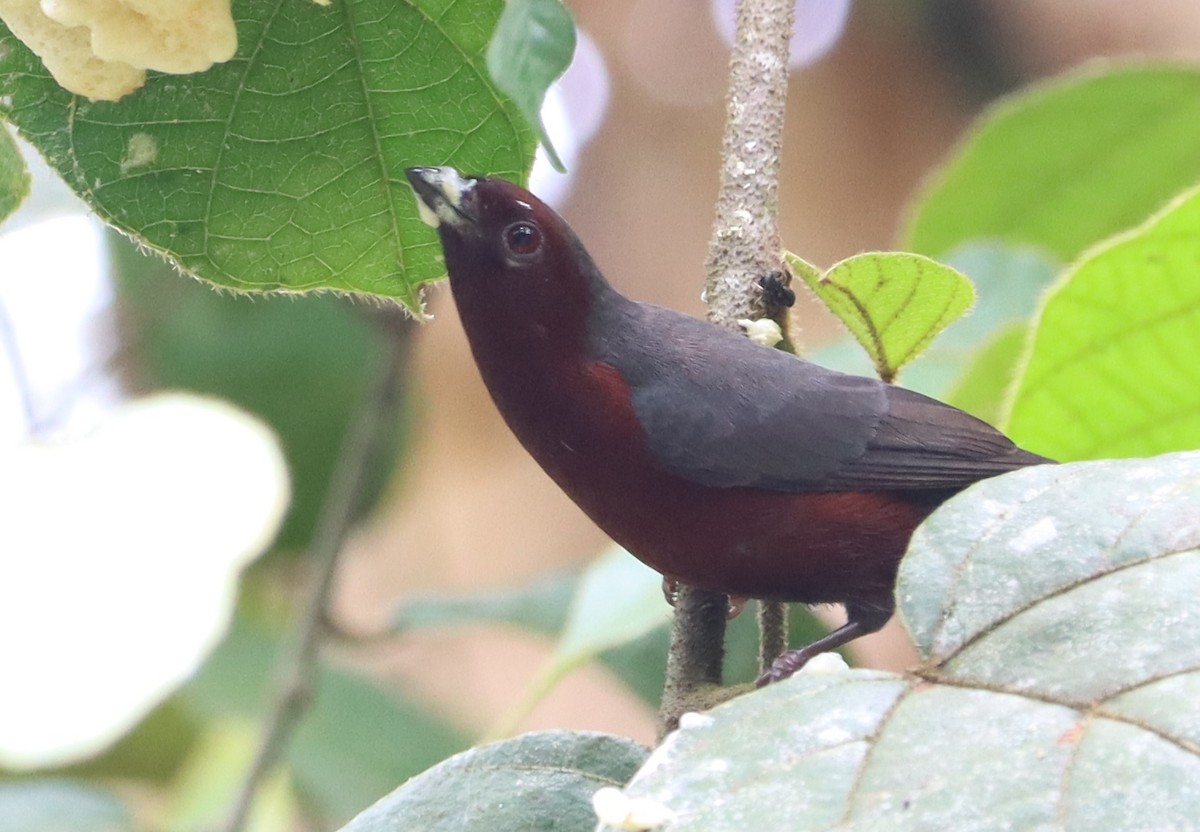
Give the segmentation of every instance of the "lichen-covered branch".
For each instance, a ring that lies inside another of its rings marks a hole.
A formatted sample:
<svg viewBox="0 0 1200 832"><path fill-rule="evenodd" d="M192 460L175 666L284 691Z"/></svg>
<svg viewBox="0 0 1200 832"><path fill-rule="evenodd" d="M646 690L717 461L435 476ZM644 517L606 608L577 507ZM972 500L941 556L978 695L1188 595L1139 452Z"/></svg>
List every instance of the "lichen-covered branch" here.
<svg viewBox="0 0 1200 832"><path fill-rule="evenodd" d="M763 308L758 280L772 271L785 271L776 215L779 174L788 79L788 51L794 16L793 0L740 0L737 7L737 36L731 59L726 128L723 141L721 183L706 265L706 298L710 320L733 330L741 318L776 317L777 310Z"/></svg>
<svg viewBox="0 0 1200 832"><path fill-rule="evenodd" d="M731 58L726 127L723 141L721 187L707 260L705 295L711 322L735 330L740 319L782 318L781 310L763 302L759 281L770 272L785 272L776 218L777 195L788 77L788 52L794 17L793 0L738 0L736 38ZM673 728L684 710L703 708L719 700L722 652L727 604L723 596L708 591L687 589L678 594L660 718L660 734ZM763 634L764 651L783 642L787 613L778 605L762 620L784 630Z"/></svg>

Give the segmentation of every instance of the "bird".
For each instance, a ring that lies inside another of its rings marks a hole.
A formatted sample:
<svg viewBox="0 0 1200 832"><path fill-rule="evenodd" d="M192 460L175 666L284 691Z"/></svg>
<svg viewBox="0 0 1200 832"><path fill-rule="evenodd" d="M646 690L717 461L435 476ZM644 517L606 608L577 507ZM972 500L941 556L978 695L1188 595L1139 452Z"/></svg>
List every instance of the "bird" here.
<svg viewBox="0 0 1200 832"><path fill-rule="evenodd" d="M943 402L877 379L834 371L681 312L633 300L613 289L565 219L527 190L500 177L465 176L453 167L410 167L406 171L422 219L438 232L452 295L482 381L511 432L557 485L611 538L668 580L743 598L817 605L842 604L847 623L810 644L783 653L758 679L759 686L788 677L813 657L880 629L895 613L894 588L899 563L917 526L947 499L980 480L1051 460L1022 449L989 424Z"/></svg>

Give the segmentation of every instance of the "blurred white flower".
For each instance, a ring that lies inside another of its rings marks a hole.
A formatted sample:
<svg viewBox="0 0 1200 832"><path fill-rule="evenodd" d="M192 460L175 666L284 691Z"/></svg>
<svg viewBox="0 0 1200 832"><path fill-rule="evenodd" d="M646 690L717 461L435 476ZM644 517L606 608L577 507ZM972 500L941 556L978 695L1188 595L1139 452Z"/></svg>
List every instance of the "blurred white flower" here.
<svg viewBox="0 0 1200 832"><path fill-rule="evenodd" d="M601 824L628 832L648 832L666 824L674 818L674 813L664 805L648 798L630 798L620 789L613 787L603 787L594 793L592 798L593 810Z"/></svg>
<svg viewBox="0 0 1200 832"><path fill-rule="evenodd" d="M230 60L236 49L236 33L228 0L0 0L0 16L15 35L39 56L59 84L70 91L96 100L116 100L144 85L146 68L178 74L205 71L214 63Z"/></svg>
<svg viewBox="0 0 1200 832"><path fill-rule="evenodd" d="M109 309L113 294L100 265L104 256L102 233L97 219L79 214L52 216L58 210L73 210L72 203L36 206L40 193L36 193L13 217L17 221L0 229L0 247L3 276L0 286L0 368L0 445L21 439L29 433L52 428L76 429L90 424L122 398L115 378L102 370L116 345Z"/></svg>
<svg viewBox="0 0 1200 832"><path fill-rule="evenodd" d="M76 440L0 448L0 679L0 765L19 769L58 765L91 756L118 739L196 670L222 637L230 623L240 570L269 546L282 520L290 492L285 461L274 434L258 420L218 400L178 393L152 396L117 408L95 431Z"/></svg>

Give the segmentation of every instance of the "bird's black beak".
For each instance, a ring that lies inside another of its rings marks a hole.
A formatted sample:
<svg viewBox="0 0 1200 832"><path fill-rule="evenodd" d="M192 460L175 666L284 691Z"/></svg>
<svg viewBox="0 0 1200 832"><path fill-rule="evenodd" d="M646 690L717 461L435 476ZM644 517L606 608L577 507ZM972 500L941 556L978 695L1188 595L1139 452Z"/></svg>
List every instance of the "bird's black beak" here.
<svg viewBox="0 0 1200 832"><path fill-rule="evenodd" d="M475 223L475 218L464 202L464 198L475 186L477 180L464 177L453 167L411 167L405 170L407 177L417 197L418 209L422 219L435 229L444 223L453 226Z"/></svg>

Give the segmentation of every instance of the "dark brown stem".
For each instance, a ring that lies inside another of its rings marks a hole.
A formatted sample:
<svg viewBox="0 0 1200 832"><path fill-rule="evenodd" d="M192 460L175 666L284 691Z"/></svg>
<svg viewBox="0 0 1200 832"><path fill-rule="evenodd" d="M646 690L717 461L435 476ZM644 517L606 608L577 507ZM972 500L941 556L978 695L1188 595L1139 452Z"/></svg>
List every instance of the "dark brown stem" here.
<svg viewBox="0 0 1200 832"><path fill-rule="evenodd" d="M759 665L760 675L768 670L774 661L788 649L788 607L785 603L769 601L760 601L758 609L758 622L760 634Z"/></svg>
<svg viewBox="0 0 1200 832"><path fill-rule="evenodd" d="M726 594L680 585L675 597L675 613L660 715L659 738L678 727L679 718L685 711L703 709L698 700L720 687L723 661L723 641L729 601Z"/></svg>
<svg viewBox="0 0 1200 832"><path fill-rule="evenodd" d="M347 432L330 486L319 517L310 550L313 575L309 594L299 613L300 617L293 642L278 662L276 696L266 717L257 750L223 828L224 832L239 832L244 828L259 786L282 757L293 734L310 703L319 667L319 651L325 617L339 556L345 540L363 505L365 474L384 449L389 434L398 415L407 360L411 321L397 308L370 310L369 314L377 318L389 342L357 417Z"/></svg>
<svg viewBox="0 0 1200 832"><path fill-rule="evenodd" d="M721 187L716 206L716 218L706 262L706 298L711 322L735 330L739 319L779 315L778 310L764 308L759 280L772 271L787 273L780 246L776 215L778 183L788 76L788 51L794 16L793 0L738 0L736 38L731 57L726 127L723 141ZM707 706L713 699L704 693L720 682L727 599L717 593L682 589L677 599L667 677L660 714L660 736L675 727L682 712Z"/></svg>

